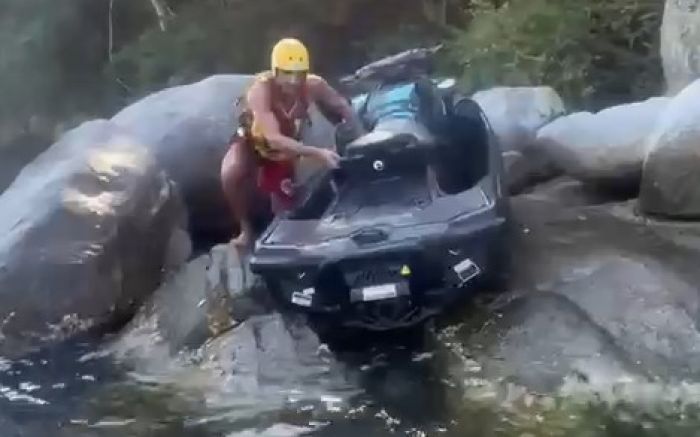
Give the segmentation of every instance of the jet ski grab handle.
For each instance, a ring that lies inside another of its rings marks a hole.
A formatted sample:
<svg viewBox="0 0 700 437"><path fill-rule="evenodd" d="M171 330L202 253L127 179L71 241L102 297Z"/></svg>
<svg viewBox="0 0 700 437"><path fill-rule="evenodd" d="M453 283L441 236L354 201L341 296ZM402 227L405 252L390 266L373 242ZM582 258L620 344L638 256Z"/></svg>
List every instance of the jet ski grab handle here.
<svg viewBox="0 0 700 437"><path fill-rule="evenodd" d="M414 76L428 71L433 60L434 55L443 49L443 45L439 44L433 47L409 49L373 62L362 67L350 74L339 79L339 82L344 86L350 88L356 86L365 81L369 81L378 80L388 82L399 80L407 80Z"/></svg>

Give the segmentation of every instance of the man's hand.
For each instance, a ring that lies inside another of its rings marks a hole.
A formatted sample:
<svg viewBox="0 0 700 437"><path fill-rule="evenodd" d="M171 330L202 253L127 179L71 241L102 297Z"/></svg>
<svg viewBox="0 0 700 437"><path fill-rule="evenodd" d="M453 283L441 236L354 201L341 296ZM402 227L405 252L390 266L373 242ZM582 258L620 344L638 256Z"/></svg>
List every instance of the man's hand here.
<svg viewBox="0 0 700 437"><path fill-rule="evenodd" d="M327 149L317 148L313 155L318 160L326 167L332 169L338 167L340 159L340 157L335 151Z"/></svg>

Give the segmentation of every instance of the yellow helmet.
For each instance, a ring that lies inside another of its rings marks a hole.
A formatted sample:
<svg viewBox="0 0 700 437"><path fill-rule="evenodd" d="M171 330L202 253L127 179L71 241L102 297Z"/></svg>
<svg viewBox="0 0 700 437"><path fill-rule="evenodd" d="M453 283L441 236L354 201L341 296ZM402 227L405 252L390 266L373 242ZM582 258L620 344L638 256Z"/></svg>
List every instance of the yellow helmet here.
<svg viewBox="0 0 700 437"><path fill-rule="evenodd" d="M278 69L293 72L306 72L310 70L309 54L307 49L301 41L291 38L283 38L273 47L271 55L271 66L273 72Z"/></svg>

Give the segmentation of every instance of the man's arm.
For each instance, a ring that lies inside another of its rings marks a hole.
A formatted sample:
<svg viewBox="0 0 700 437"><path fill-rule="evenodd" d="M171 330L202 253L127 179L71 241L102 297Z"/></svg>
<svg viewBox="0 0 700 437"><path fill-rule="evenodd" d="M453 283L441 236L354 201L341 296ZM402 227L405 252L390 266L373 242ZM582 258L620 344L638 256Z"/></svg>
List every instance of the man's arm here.
<svg viewBox="0 0 700 437"><path fill-rule="evenodd" d="M313 98L318 102L321 107L329 110L333 113L327 115L338 117L333 122L337 123L344 122L359 128L360 126L359 118L348 101L335 89L322 78L313 74L308 79Z"/></svg>
<svg viewBox="0 0 700 437"><path fill-rule="evenodd" d="M287 154L299 156L315 156L319 153L317 148L306 146L292 138L283 135L280 131L278 123L268 104L267 88L256 84L252 86L247 95L247 102L255 120L259 125L267 141L272 149Z"/></svg>

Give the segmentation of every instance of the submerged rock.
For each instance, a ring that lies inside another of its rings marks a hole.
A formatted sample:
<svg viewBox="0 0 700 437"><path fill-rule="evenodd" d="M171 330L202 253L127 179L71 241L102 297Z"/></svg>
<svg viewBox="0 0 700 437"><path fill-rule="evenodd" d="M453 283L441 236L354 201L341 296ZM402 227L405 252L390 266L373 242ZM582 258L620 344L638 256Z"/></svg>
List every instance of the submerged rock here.
<svg viewBox="0 0 700 437"><path fill-rule="evenodd" d="M543 87L497 87L477 92L472 97L482 108L499 141L502 151L521 150L533 141L538 129L559 116L565 114L565 108L562 100L553 88L541 86Z"/></svg>
<svg viewBox="0 0 700 437"><path fill-rule="evenodd" d="M65 338L86 330L122 321L131 315L160 282L163 271L182 263L187 254L174 249L189 239L182 229L186 224L183 207L172 185L144 146L127 133L108 121L101 120L86 123L69 132L25 168L10 187L0 197L0 280L0 356L13 357L45 344Z"/></svg>
<svg viewBox="0 0 700 437"><path fill-rule="evenodd" d="M672 99L649 138L649 152L644 162L642 181L639 199L639 207L641 212L673 218L696 219L700 217L700 80L696 80Z"/></svg>

